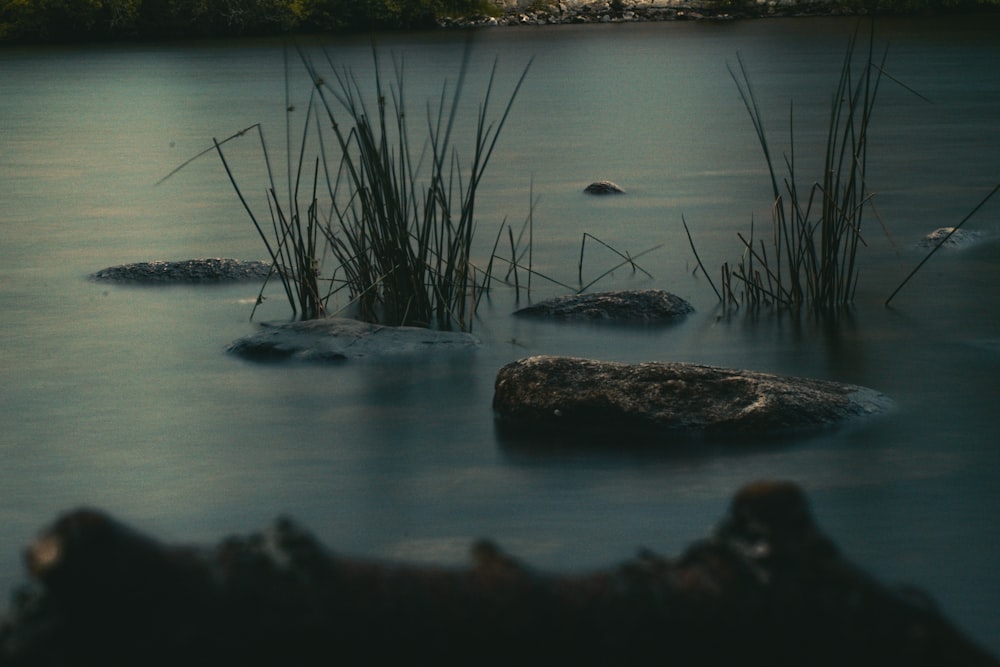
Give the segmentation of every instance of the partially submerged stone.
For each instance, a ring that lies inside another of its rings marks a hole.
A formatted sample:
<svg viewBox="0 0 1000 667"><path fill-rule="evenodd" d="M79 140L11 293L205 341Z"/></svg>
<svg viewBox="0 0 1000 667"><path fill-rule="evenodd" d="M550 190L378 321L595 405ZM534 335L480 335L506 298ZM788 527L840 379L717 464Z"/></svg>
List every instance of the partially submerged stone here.
<svg viewBox="0 0 1000 667"><path fill-rule="evenodd" d="M676 362L627 364L568 357L536 356L515 361L501 368L496 378L493 408L499 427L508 431L530 434L560 433L588 438L612 436L615 442L713 435L735 435L764 438L814 430L887 411L893 405L889 398L871 389L842 383Z"/></svg>
<svg viewBox="0 0 1000 667"><path fill-rule="evenodd" d="M149 284L179 284L235 282L265 279L271 272L271 264L266 262L223 258L204 258L179 261L157 261L133 263L108 267L97 272L93 277L98 281L124 283Z"/></svg>
<svg viewBox="0 0 1000 667"><path fill-rule="evenodd" d="M953 227L943 227L935 230L922 238L919 245L926 248L933 248L940 245L945 247L960 248L967 247L982 239L982 235L978 232L965 230Z"/></svg>
<svg viewBox="0 0 1000 667"><path fill-rule="evenodd" d="M622 187L611 181L605 180L590 183L584 190L585 193L598 195L617 194L623 194L626 192Z"/></svg>
<svg viewBox="0 0 1000 667"><path fill-rule="evenodd" d="M177 665L373 665L392 664L477 665L660 665L821 667L906 665L910 667L996 667L997 661L956 629L923 593L886 588L843 556L817 526L802 489L789 482L756 482L738 491L718 528L674 559L645 551L615 567L576 574L542 572L523 564L486 539L473 544L468 567L435 567L344 557L331 552L289 518L261 532L229 538L209 548L169 545L127 527L104 513L87 508L64 514L27 549L26 560L36 585L21 591L7 620L0 624L0 664L27 667L78 665L173 667Z"/></svg>
<svg viewBox="0 0 1000 667"><path fill-rule="evenodd" d="M613 291L562 296L540 302L516 311L515 315L563 320L659 323L677 321L695 310L689 302L667 291L650 289Z"/></svg>
<svg viewBox="0 0 1000 667"><path fill-rule="evenodd" d="M404 354L418 354L449 350L471 349L479 345L478 339L467 333L442 331L416 327L395 327L373 324L347 318L328 318L284 323L266 323L255 333L234 342L228 348L230 352L251 360L269 360L292 359L308 361L334 361Z"/></svg>

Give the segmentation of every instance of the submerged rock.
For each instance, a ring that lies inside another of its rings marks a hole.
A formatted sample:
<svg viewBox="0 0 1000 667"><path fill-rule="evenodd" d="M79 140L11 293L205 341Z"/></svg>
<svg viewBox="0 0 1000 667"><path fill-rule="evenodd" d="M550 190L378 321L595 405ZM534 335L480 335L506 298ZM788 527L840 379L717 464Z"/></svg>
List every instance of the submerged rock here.
<svg viewBox="0 0 1000 667"><path fill-rule="evenodd" d="M941 245L945 247L949 247L958 248L967 247L982 239L982 235L974 231L968 231L951 227L943 227L935 230L922 238L919 245L926 248L931 248Z"/></svg>
<svg viewBox="0 0 1000 667"><path fill-rule="evenodd" d="M614 436L615 442L651 439L668 441L674 438L711 435L738 435L755 439L804 432L887 411L893 405L890 399L874 390L848 384L675 362L627 364L567 357L538 356L517 360L501 368L496 378L493 407L498 424L502 429L529 434L553 432L587 437Z"/></svg>
<svg viewBox="0 0 1000 667"><path fill-rule="evenodd" d="M471 566L448 568L373 561L336 556L290 519L282 519L263 532L226 539L213 548L168 545L139 533L99 511L84 509L63 515L27 549L26 560L35 584L21 591L7 620L0 625L0 664L27 667L85 665L154 667L199 664L240 665L352 665L424 663L439 665L668 665L802 667L883 666L986 667L999 663L955 628L922 593L886 588L845 558L816 524L804 493L791 482L757 482L739 490L716 530L674 559L645 551L613 568L575 574L538 572L506 554L489 540L471 545Z"/></svg>
<svg viewBox="0 0 1000 667"><path fill-rule="evenodd" d="M437 351L476 348L479 344L478 339L467 333L441 331L415 327L393 327L373 324L347 318L328 318L275 324L271 323L263 324L258 332L235 341L227 348L230 352L251 360L269 360L292 359L308 361L334 361L404 354L427 353Z"/></svg>
<svg viewBox="0 0 1000 667"><path fill-rule="evenodd" d="M682 298L662 290L625 290L563 296L540 302L516 311L515 315L563 320L574 320L654 323L675 321L694 311L693 307Z"/></svg>
<svg viewBox="0 0 1000 667"><path fill-rule="evenodd" d="M267 262L221 258L206 258L178 261L156 261L127 264L110 267L98 271L93 277L99 281L126 283L159 284L210 283L233 282L265 279L270 274L271 264Z"/></svg>
<svg viewBox="0 0 1000 667"><path fill-rule="evenodd" d="M610 181L603 180L589 184L584 190L585 193L598 195L617 194L624 194L625 190L620 186Z"/></svg>

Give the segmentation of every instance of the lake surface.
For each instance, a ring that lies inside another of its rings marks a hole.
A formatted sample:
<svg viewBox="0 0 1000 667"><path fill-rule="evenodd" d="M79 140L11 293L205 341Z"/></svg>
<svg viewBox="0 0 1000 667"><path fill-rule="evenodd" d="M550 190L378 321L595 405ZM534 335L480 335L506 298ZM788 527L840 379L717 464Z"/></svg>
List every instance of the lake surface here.
<svg viewBox="0 0 1000 667"><path fill-rule="evenodd" d="M538 568L575 570L612 564L646 547L672 556L708 533L739 486L759 478L795 479L810 494L819 522L849 557L888 583L913 583L929 592L953 620L996 654L1000 652L1000 451L996 418L1000 387L1000 201L988 203L965 227L981 236L976 246L938 252L886 309L884 300L926 252L917 241L935 228L958 223L1000 180L1000 20L987 18L881 20L875 42L890 46L886 70L925 98L885 79L870 140L870 184L878 217L869 216L855 307L835 324L765 312L725 314L696 266L680 221L685 216L709 270L740 258L739 232L769 221L769 187L760 150L727 68L740 55L752 76L775 152L788 150L788 110L794 101L796 160L809 171L824 140L828 109L854 19L818 19L501 29L474 32L464 112L474 112L492 62L499 58L496 98L506 97L529 59L534 61L480 190L478 254L484 265L500 224L524 221L534 191L534 269L574 285L583 232L633 254L663 244L639 262L654 278L618 269L591 289L662 287L691 301L698 312L669 329L566 326L513 319L514 290L497 287L473 326L484 345L472 354L329 366L257 365L226 355L225 346L258 326L248 320L259 285L144 288L96 284L88 275L123 262L215 256L262 259L263 249L214 155L207 155L157 187L153 185L187 158L242 129L261 122L280 171L284 154L285 66L280 40L3 50L0 63L0 592L24 581L19 552L41 526L71 506L95 505L167 540L215 542L228 533L256 531L282 513L293 516L342 554L461 563L472 539L487 536ZM877 421L764 449L735 442L704 452L630 453L626 439L597 449L533 451L497 437L490 408L496 370L513 359L544 352L625 361L678 360L845 381L882 390L898 403L897 411ZM409 99L417 111L458 75L465 33L380 34L379 51L404 58ZM371 78L370 43L363 37L309 40L305 49ZM260 152L249 134L227 148L246 188L264 191ZM616 264L613 253L590 243L582 270L587 283ZM602 177L620 183L629 194L605 199L583 196L583 186ZM280 292L271 289L256 321L288 317ZM292 58L292 100L302 108L308 83ZM566 292L535 277L531 300ZM459 124L457 139L466 155L467 125Z"/></svg>

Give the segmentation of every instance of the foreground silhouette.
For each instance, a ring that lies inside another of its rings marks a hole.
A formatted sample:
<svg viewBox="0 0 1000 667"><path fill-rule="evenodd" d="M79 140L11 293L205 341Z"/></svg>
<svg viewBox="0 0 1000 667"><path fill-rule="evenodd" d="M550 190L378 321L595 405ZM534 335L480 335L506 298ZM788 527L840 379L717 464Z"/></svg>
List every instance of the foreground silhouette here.
<svg viewBox="0 0 1000 667"><path fill-rule="evenodd" d="M998 665L997 661L963 637L922 594L886 589L845 559L814 524L805 496L794 483L760 482L741 489L715 532L674 560L645 552L615 568L576 575L542 573L523 566L486 541L473 545L471 567L450 569L344 558L330 553L293 522L284 519L263 533L227 539L212 549L165 546L96 511L78 510L62 517L30 546L25 557L38 589L20 594L10 619L0 631L0 665L277 665L422 663L440 665L542 664L815 665Z"/></svg>

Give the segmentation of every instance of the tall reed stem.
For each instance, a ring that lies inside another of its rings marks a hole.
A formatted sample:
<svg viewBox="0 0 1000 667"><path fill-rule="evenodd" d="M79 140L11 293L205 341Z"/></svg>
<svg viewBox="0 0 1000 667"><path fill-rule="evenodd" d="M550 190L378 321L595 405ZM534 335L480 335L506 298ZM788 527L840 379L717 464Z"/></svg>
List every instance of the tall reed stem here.
<svg viewBox="0 0 1000 667"><path fill-rule="evenodd" d="M327 55L333 82L328 83L311 60L303 57L341 157L334 178L327 181L335 221L322 230L345 276L351 297L363 319L394 325L471 329L478 294L482 289L471 255L476 223L475 210L478 190L500 134L531 65L525 66L498 120L488 120L490 97L496 82L497 62L492 67L476 120L469 162L463 162L452 142L471 53L467 45L454 89L444 85L435 105L426 105L426 140L419 154L411 147L402 60L395 59L393 81L384 83L379 55L373 47L374 95L367 95L353 71L336 67ZM426 159L430 173L421 174Z"/></svg>
<svg viewBox="0 0 1000 667"><path fill-rule="evenodd" d="M790 150L783 158L785 175L780 176L766 134L762 113L743 59L737 56L738 68L729 68L755 131L768 169L772 199L772 234L769 251L763 240L756 246L752 226L749 240L739 236L745 252L736 267L726 266L723 271L724 290L719 299L726 303L738 302L730 281L737 281L742 287L743 303L753 307L766 304L775 304L796 309L808 306L818 310L828 310L852 302L857 284L857 256L859 245L863 244L862 222L865 206L871 196L867 188L868 134L886 54L877 65L873 59L874 35L870 36L866 59L860 73L855 73L858 30L849 41L837 86L832 96L821 177L805 189L801 188L795 153L794 110L789 113Z"/></svg>

